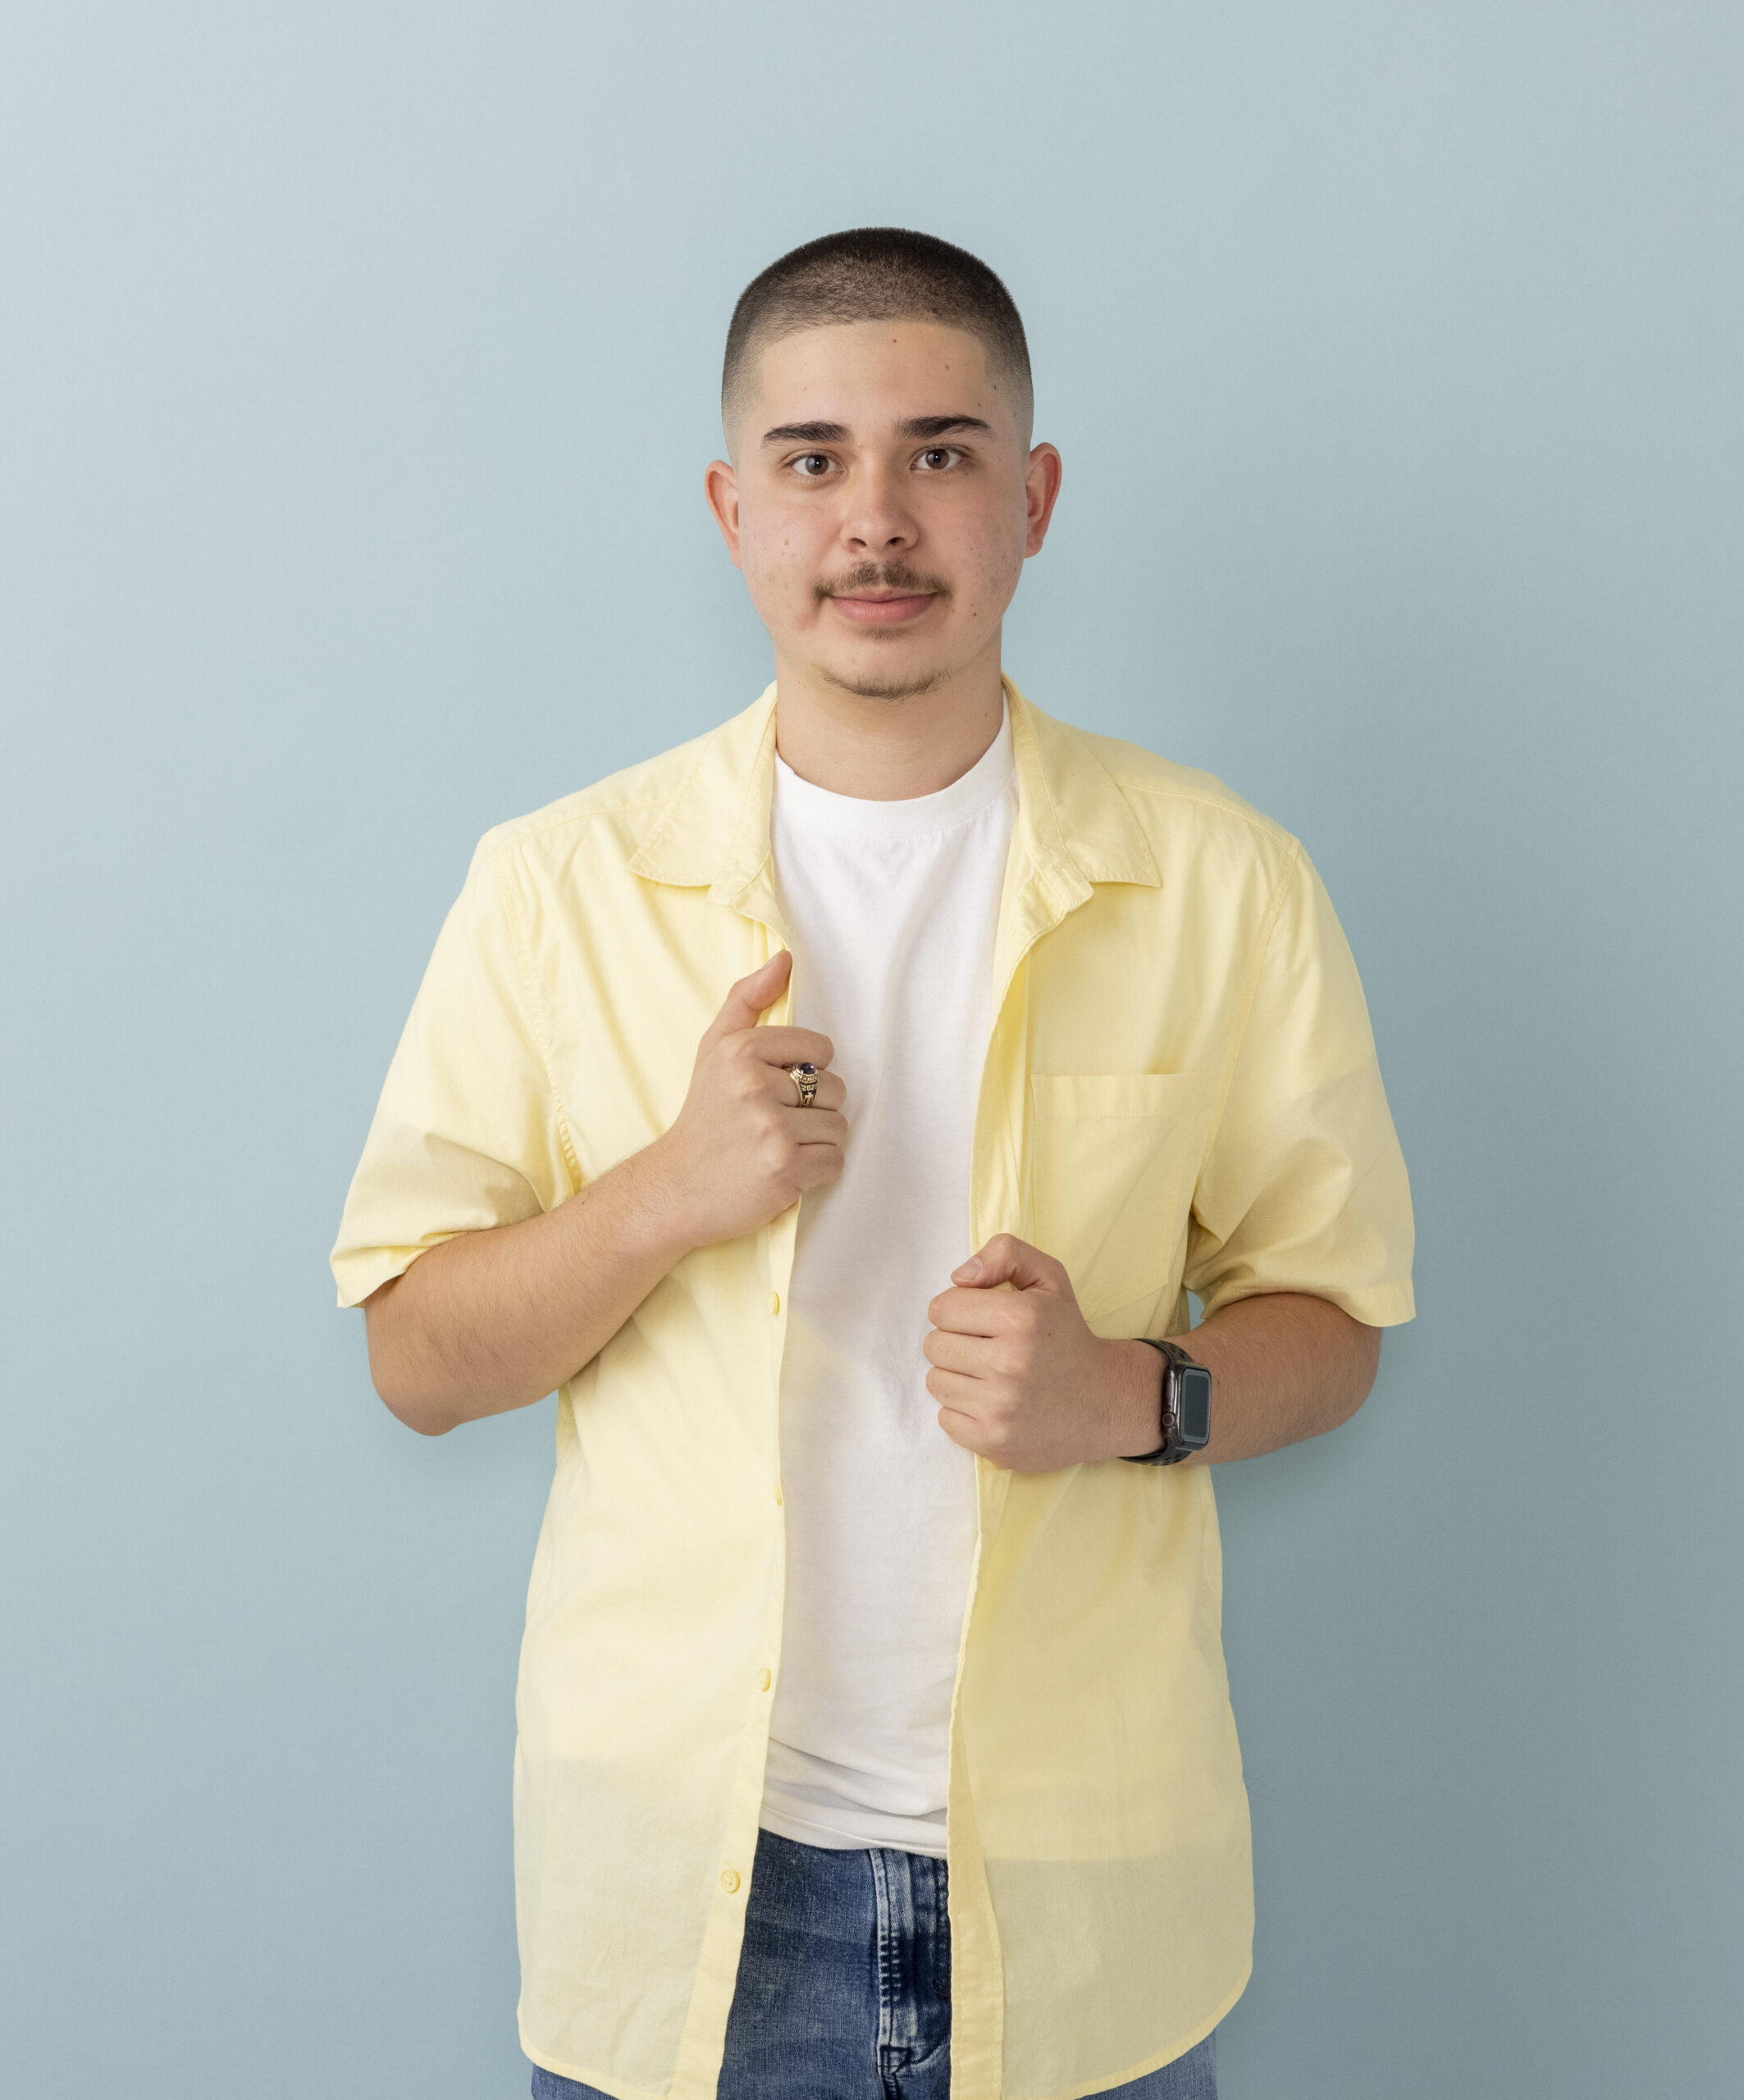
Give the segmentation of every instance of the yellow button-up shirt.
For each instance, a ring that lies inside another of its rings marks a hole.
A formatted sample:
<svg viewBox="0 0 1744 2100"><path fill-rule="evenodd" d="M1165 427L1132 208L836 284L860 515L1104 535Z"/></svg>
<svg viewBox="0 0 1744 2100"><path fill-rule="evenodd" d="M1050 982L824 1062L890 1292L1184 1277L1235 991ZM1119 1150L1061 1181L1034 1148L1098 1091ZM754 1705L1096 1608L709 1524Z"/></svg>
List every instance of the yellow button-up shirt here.
<svg viewBox="0 0 1744 2100"><path fill-rule="evenodd" d="M1410 1200L1356 970L1323 888L1299 844L1212 778L1048 719L1007 682L1020 802L997 924L994 1022L984 1071L940 1077L979 1088L965 1252L1008 1230L1060 1258L1097 1332L1157 1337L1185 1327L1189 1289L1212 1311L1254 1293L1310 1292L1378 1326L1412 1317ZM514 1799L523 2045L536 2062L624 2100L698 2100L714 2093L741 1946L783 1623L784 1536L777 1400L797 1207L757 1233L687 1254L559 1396L555 1478L532 1567L519 1680ZM947 1806L954 2100L1069 2100L1135 2079L1200 2040L1237 1999L1251 1965L1249 1815L1221 1650L1220 1554L1211 1472L1106 1461L1017 1475L976 1457L977 1541L952 1701ZM354 1306L441 1240L549 1210L670 1126L686 1094L696 1043L728 989L784 941L770 859L774 687L744 714L695 742L486 835L441 934L387 1079L332 1256L341 1303Z"/></svg>

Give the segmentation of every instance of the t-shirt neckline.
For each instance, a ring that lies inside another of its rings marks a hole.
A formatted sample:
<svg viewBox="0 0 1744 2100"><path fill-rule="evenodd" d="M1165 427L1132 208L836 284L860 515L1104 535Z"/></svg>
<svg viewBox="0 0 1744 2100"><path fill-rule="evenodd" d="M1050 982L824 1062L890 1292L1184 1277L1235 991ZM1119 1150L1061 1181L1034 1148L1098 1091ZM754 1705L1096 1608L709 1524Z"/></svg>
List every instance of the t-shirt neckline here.
<svg viewBox="0 0 1744 2100"><path fill-rule="evenodd" d="M782 823L838 837L849 833L865 838L897 838L936 835L971 821L1003 796L1016 770L1008 707L995 737L976 762L955 781L939 791L920 797L883 801L841 796L802 778L776 753L775 789Z"/></svg>

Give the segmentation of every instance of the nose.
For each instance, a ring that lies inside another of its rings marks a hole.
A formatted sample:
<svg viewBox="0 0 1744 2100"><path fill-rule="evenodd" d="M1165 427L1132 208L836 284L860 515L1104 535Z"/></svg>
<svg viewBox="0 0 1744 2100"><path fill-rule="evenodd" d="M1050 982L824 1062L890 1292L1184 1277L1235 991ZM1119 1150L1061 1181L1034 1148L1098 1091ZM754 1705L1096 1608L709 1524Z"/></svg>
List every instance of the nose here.
<svg viewBox="0 0 1744 2100"><path fill-rule="evenodd" d="M919 527L905 502L899 478L880 466L856 477L842 521L842 541L847 550L863 557L886 558L911 550L919 537Z"/></svg>

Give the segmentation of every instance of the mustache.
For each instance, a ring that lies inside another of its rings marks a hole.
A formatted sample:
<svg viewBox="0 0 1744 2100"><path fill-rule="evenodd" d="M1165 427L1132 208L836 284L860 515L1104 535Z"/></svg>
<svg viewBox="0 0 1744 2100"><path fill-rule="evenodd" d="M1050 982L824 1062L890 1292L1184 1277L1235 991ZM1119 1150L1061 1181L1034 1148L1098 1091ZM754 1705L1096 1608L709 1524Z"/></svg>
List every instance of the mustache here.
<svg viewBox="0 0 1744 2100"><path fill-rule="evenodd" d="M819 600L855 594L871 588L880 588L896 593L949 596L949 587L943 578L928 575L899 562L881 564L867 561L838 577L819 582L814 588Z"/></svg>

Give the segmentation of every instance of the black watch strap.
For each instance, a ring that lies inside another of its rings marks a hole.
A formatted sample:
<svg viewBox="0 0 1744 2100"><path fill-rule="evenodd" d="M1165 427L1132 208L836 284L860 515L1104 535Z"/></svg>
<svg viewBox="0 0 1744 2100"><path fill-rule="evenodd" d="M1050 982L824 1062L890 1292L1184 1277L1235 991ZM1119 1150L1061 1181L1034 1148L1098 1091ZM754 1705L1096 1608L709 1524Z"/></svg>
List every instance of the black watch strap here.
<svg viewBox="0 0 1744 2100"><path fill-rule="evenodd" d="M1203 1448L1208 1439L1209 1372L1179 1345L1168 1340L1146 1336L1139 1337L1165 1358L1161 1388L1162 1441L1154 1451L1139 1454L1122 1454L1128 1463L1165 1465L1178 1463L1193 1450ZM1203 1381L1203 1397L1198 1411L1205 1419L1199 1429L1191 1435L1183 1435L1180 1397L1182 1377L1187 1372L1197 1372Z"/></svg>

